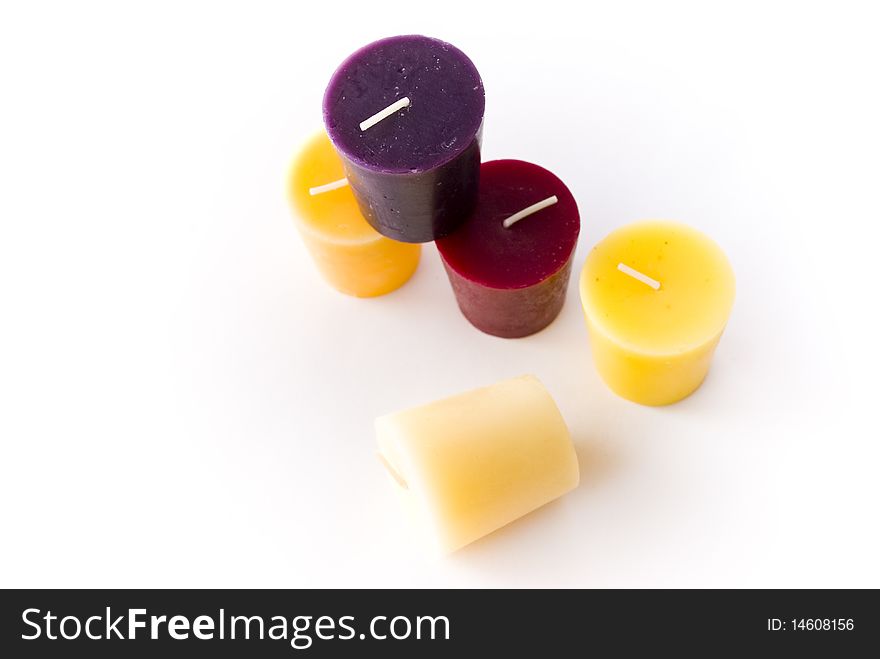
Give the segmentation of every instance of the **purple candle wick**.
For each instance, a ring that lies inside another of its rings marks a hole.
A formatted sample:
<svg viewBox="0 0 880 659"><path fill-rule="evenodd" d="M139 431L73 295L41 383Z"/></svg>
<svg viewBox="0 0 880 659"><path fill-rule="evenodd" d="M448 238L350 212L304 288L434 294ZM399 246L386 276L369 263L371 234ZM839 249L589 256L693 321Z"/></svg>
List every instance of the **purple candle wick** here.
<svg viewBox="0 0 880 659"><path fill-rule="evenodd" d="M365 131L384 119L389 117L396 112L410 105L410 100L408 97L404 97L395 102L366 119L359 124L361 131Z"/></svg>

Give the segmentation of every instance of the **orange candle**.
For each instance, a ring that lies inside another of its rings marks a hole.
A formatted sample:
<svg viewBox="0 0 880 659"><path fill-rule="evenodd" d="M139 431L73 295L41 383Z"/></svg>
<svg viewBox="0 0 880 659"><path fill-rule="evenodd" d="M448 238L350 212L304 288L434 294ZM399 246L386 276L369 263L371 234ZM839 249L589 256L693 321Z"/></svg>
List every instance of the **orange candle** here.
<svg viewBox="0 0 880 659"><path fill-rule="evenodd" d="M342 164L326 134L321 132L309 140L292 164L288 179L288 194L298 229L318 269L331 286L346 294L358 297L372 297L389 293L404 284L414 273L420 259L420 245L396 242L376 232L362 216L354 196L347 184Z"/></svg>

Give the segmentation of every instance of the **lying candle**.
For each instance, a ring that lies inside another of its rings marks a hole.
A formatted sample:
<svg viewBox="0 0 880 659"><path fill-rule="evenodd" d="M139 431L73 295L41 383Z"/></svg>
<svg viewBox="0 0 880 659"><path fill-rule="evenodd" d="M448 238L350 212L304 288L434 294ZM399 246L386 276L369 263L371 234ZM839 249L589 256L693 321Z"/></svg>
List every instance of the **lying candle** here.
<svg viewBox="0 0 880 659"><path fill-rule="evenodd" d="M507 524L575 488L579 480L578 462L567 427L552 397L534 376L522 376L419 407L378 418L376 426L380 456L393 477L402 496L416 514L433 545L442 552L451 552Z"/></svg>
<svg viewBox="0 0 880 659"><path fill-rule="evenodd" d="M411 35L384 39L368 45L351 55L335 72L325 93L323 107L325 124L330 137L342 157L346 173L363 214L378 232L403 242L426 242L449 233L472 209L476 200L479 173L481 132L485 101L483 83L471 60L454 46L428 37Z"/></svg>
<svg viewBox="0 0 880 659"><path fill-rule="evenodd" d="M620 396L645 405L662 405L675 402L694 392L703 381L732 308L735 291L734 273L724 253L711 239L694 229L678 223L662 221L647 221L632 224L612 232L589 253L581 275L580 291L596 366L605 383Z"/></svg>
<svg viewBox="0 0 880 659"><path fill-rule="evenodd" d="M568 189L555 175L536 165L516 160L497 160L482 164L478 202L474 212L453 234L436 242L459 306L465 317L477 328L489 334L509 338L526 336L544 328L558 315L563 305L570 275L572 259L580 227L577 204Z"/></svg>
<svg viewBox="0 0 880 659"><path fill-rule="evenodd" d="M419 262L421 246L396 242L377 233L363 218L345 177L342 164L327 136L322 132L309 141L293 162L288 180L288 193L301 235L321 273L332 286L344 293L359 297L369 297L381 295L397 289L411 277Z"/></svg>

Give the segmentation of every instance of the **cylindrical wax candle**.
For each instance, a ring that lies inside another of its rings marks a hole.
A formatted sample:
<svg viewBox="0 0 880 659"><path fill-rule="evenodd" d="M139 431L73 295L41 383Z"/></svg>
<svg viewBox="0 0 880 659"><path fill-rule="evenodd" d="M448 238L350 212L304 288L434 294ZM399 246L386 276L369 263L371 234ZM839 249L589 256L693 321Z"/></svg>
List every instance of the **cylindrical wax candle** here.
<svg viewBox="0 0 880 659"><path fill-rule="evenodd" d="M454 46L429 37L411 35L384 39L363 47L345 60L332 77L324 95L323 110L326 129L343 160L345 169L364 216L378 232L403 242L426 242L450 233L475 205L478 186L481 132L485 102L483 83L471 60Z"/></svg>
<svg viewBox="0 0 880 659"><path fill-rule="evenodd" d="M620 396L645 405L662 405L675 402L694 392L703 381L733 305L735 290L734 274L725 254L713 241L699 231L679 223L664 221L644 221L613 231L589 253L581 275L580 291L596 366L605 383Z"/></svg>
<svg viewBox="0 0 880 659"><path fill-rule="evenodd" d="M493 335L509 338L526 336L545 328L561 312L570 275L571 263L580 227L577 204L567 187L552 173L534 164L516 160L497 160L482 164L478 203L473 213L453 234L436 242L459 306L465 317L480 330ZM518 213L542 202L547 204L516 221Z"/></svg>
<svg viewBox="0 0 880 659"><path fill-rule="evenodd" d="M442 552L451 552L507 524L575 488L579 480L578 462L568 429L552 397L534 376L522 376L426 405L378 418L376 426L380 455L399 486L400 493L422 523L434 545Z"/></svg>
<svg viewBox="0 0 880 659"><path fill-rule="evenodd" d="M309 141L293 162L288 179L288 193L301 235L321 273L330 284L341 292L358 297L378 296L395 290L409 279L418 265L421 246L396 242L377 233L364 219L350 189L346 184L342 164L326 135L322 132Z"/></svg>

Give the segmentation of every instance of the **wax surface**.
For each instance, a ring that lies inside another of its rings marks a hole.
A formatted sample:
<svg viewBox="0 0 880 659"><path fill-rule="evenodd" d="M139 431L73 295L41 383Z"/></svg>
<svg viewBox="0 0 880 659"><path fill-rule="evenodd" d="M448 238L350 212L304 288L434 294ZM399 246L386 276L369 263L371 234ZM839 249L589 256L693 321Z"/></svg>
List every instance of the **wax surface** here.
<svg viewBox="0 0 880 659"><path fill-rule="evenodd" d="M412 35L379 40L353 53L335 72L325 92L323 107L325 126L340 155L365 218L381 233L404 242L426 242L449 233L470 212L476 200L479 173L481 132L485 103L484 87L475 66L465 54L450 44L424 36ZM411 104L364 131L360 127L361 122L405 96Z"/></svg>
<svg viewBox="0 0 880 659"><path fill-rule="evenodd" d="M735 281L732 269L720 247L699 231L679 223L664 221L647 221L632 224L613 232L590 251L581 275L580 290L595 362L601 376L611 389L625 398L648 405L661 405L678 401L697 389L707 374L713 353L724 329L734 301ZM620 262L661 283L660 289L656 290L617 269Z"/></svg>
<svg viewBox="0 0 880 659"><path fill-rule="evenodd" d="M341 179L344 175L342 164L326 134L322 132L312 138L293 161L288 180L288 194L299 230L318 268L328 282L343 293L359 297L377 296L393 291L409 279L418 265L421 246L395 242L377 233L364 219L348 186L313 196L309 194L309 189Z"/></svg>
<svg viewBox="0 0 880 659"><path fill-rule="evenodd" d="M566 425L552 397L534 376L522 376L419 407L378 418L376 427L380 454L392 473L399 492L425 530L431 543L442 552L451 552L503 526L575 488L580 480L577 459Z"/></svg>
<svg viewBox="0 0 880 659"><path fill-rule="evenodd" d="M473 214L452 234L436 242L459 306L466 318L479 329L490 334L510 338L526 336L546 327L560 313L570 277L571 263L580 228L577 204L567 187L552 173L536 165L518 160L496 160L482 164L478 202ZM554 195L558 198L558 202L506 228L502 225L504 220L522 209Z"/></svg>

